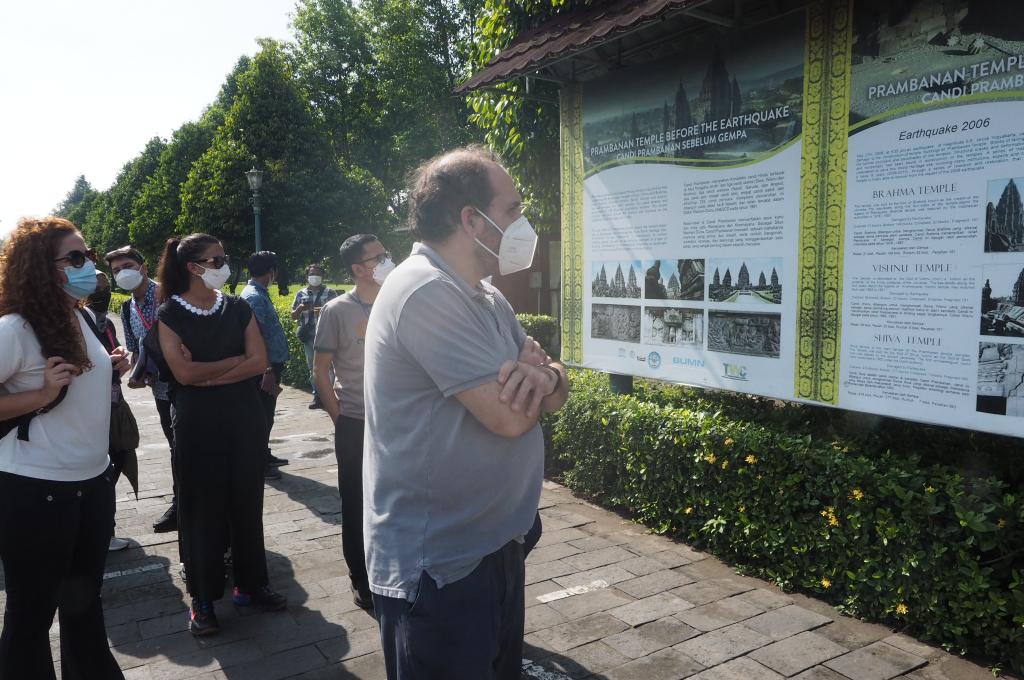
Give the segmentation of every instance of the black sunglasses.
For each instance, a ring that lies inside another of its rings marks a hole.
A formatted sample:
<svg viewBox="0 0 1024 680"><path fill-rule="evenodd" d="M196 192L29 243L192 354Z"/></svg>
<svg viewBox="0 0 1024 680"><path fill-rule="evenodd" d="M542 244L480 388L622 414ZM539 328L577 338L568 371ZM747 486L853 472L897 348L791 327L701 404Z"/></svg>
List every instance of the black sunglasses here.
<svg viewBox="0 0 1024 680"><path fill-rule="evenodd" d="M209 258L195 260L193 261L198 264L210 262L215 269L219 269L230 262L230 258L227 254L223 256L216 256Z"/></svg>
<svg viewBox="0 0 1024 680"><path fill-rule="evenodd" d="M371 261L375 261L379 264L384 262L387 259L391 259L391 254L389 251L385 251L385 252L379 255L359 261L358 264L363 264Z"/></svg>
<svg viewBox="0 0 1024 680"><path fill-rule="evenodd" d="M95 262L95 252L92 248L85 251L73 250L66 255L62 257L54 259L54 262L60 262L67 261L72 267L77 268L82 267L87 259L91 261Z"/></svg>

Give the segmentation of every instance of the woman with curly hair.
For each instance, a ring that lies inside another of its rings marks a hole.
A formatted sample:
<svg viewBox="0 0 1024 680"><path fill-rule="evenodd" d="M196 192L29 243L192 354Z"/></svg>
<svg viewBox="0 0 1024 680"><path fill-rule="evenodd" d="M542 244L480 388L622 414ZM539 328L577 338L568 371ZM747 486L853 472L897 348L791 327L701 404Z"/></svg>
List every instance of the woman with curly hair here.
<svg viewBox="0 0 1024 680"><path fill-rule="evenodd" d="M48 634L55 611L59 611L62 676L66 680L106 680L124 678L107 645L100 594L105 560L113 526L115 503L108 448L112 370L127 370L127 356L122 347L108 354L95 333L95 321L81 304L96 288L94 256L73 224L62 218L21 219L0 254L0 442L0 554L5 572L7 599L0 645L0 679L55 679Z"/></svg>

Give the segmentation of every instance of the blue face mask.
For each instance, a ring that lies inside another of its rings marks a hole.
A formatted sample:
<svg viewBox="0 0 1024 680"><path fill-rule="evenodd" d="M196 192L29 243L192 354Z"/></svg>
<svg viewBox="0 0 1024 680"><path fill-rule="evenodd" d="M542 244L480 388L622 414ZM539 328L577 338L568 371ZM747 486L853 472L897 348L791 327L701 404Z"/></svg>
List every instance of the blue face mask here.
<svg viewBox="0 0 1024 680"><path fill-rule="evenodd" d="M77 300L82 300L86 298L94 292L97 284L96 277L96 268L94 263L90 260L86 259L82 266L77 268L69 266L63 270L69 281L62 286L66 293Z"/></svg>

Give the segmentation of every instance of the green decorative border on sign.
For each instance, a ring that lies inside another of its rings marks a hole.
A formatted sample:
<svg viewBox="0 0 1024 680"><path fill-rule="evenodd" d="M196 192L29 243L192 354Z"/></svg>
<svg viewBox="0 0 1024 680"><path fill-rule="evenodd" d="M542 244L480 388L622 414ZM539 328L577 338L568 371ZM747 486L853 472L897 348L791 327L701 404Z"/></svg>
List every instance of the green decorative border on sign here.
<svg viewBox="0 0 1024 680"><path fill-rule="evenodd" d="M567 83L560 88L560 165L561 189L562 281L561 358L568 363L581 364L583 360L583 312L584 272L583 205L584 170L583 154L582 86L578 83Z"/></svg>
<svg viewBox="0 0 1024 680"><path fill-rule="evenodd" d="M849 104L851 79L850 60L852 40L852 0L830 0L809 5L807 26L801 192L795 397L835 404L839 395L839 359L842 301L842 278Z"/></svg>

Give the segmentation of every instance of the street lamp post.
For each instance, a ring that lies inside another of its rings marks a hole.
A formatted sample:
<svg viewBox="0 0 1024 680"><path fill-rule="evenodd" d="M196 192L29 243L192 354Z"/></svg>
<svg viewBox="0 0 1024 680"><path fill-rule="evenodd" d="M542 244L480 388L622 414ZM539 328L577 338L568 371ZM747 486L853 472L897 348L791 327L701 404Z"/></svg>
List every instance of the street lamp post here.
<svg viewBox="0 0 1024 680"><path fill-rule="evenodd" d="M255 229L255 251L258 252L262 251L261 216L261 207L259 201L259 193L262 183L263 172L254 168L244 173L246 177L252 193L252 203L254 215Z"/></svg>

